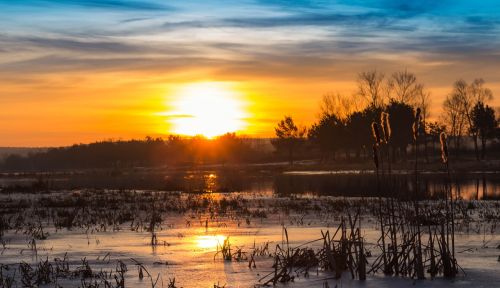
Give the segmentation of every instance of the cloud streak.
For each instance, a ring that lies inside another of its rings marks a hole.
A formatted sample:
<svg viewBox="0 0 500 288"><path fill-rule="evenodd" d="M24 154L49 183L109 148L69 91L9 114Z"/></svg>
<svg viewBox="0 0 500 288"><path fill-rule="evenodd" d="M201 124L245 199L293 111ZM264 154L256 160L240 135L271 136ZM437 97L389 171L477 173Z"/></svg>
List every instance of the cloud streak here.
<svg viewBox="0 0 500 288"><path fill-rule="evenodd" d="M103 0L61 0L56 2L48 0L18 0L16 1L9 1L11 6L24 7L22 6L28 7L49 8L58 7L56 8L73 7L78 7L95 9L116 10L130 10L134 11L139 10L170 10L173 8L158 1L147 1Z"/></svg>

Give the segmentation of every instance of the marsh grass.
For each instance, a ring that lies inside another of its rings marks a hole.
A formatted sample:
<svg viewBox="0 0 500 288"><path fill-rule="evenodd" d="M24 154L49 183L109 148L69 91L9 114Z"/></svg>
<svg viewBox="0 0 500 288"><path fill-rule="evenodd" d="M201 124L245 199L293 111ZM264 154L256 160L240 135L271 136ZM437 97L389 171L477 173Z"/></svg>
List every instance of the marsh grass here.
<svg viewBox="0 0 500 288"><path fill-rule="evenodd" d="M54 287L64 287L57 283L62 279L79 279L80 283L79 287L86 288L100 287L117 288L126 288L125 275L128 271L126 263L120 260L114 261L114 268L107 270L99 269L101 270L93 269L86 258L81 259L81 264L71 269L68 260L65 254L63 259L56 258L52 262L47 258L34 264L22 262L18 265L0 265L0 283L1 287L17 287L16 276L16 271L18 271L22 287L37 287L45 285L54 285ZM150 281L150 288L159 287L161 277L160 273L154 278L145 266L134 259L131 259L132 263L138 267L139 279L143 272ZM175 278L169 279L168 288L176 288ZM13 274L9 272L17 266Z"/></svg>
<svg viewBox="0 0 500 288"><path fill-rule="evenodd" d="M14 274L8 273L10 268L9 267L8 265L0 264L0 286L2 287L9 288L14 287L15 281L15 272Z"/></svg>
<svg viewBox="0 0 500 288"><path fill-rule="evenodd" d="M321 270L333 273L334 277L339 277L345 272L350 273L352 278L363 279L370 273L391 271L392 275L399 275L411 278L416 277L416 233L412 226L422 225L422 254L425 272L432 278L453 272L453 254L451 245L446 236L446 207L450 208L445 201L421 201L421 219L415 218L412 202L395 198L393 203L384 197L382 202L385 236L388 240L386 244L387 268L379 256L368 264L369 255L381 251L381 246L375 246L371 252L366 249L360 225L362 215L379 215L379 203L372 198L358 199L284 199L270 200L266 205L256 200L253 207L249 206L251 202L243 202L236 206L223 204L225 213L211 214L206 212L220 209L222 200L211 200L205 203L203 194L195 197L182 198L187 202L177 201L179 205L191 205L196 212L193 216L201 222L200 227L208 226L218 227L222 221L232 221L236 223L250 216L256 207L270 215L284 215L284 220L295 226L308 226L305 215L312 219L334 214L339 223L336 231L324 231L316 240L296 246L291 245L287 228L283 228L283 242L270 250L270 242L259 245L255 244L247 250L233 246L227 237L224 242L219 244L217 257L226 261L248 261L250 268L263 265L258 263L261 259L271 257L273 261L273 272L260 282L269 284L293 281L298 277L309 277L311 271ZM17 270L15 276L11 273L2 275L6 287L15 277L33 285L38 281L51 281L55 283L59 279L77 278L81 280L82 287L96 287L100 284L107 283L113 287L121 287L126 272L118 262L111 262L109 253L99 260L104 263L115 263L115 269L106 271L95 269L84 257L76 268L70 268L66 255L51 262L43 259L35 264L23 264L23 272L13 266L3 266L3 272ZM454 199L455 204L454 209L459 215L460 225L455 228L464 233L477 233L483 235L494 232L500 219L497 205L478 202L458 201ZM102 213L96 208L85 208L87 212L78 214L74 219L73 229L80 227L96 231L111 231L101 225L117 226L117 223L129 224L120 220L120 207L112 213ZM144 193L135 197L134 206L121 204L116 207L124 206L124 210L137 209L143 217L134 219L134 223L139 223L145 232L150 227L148 201L155 201L158 215L165 217L165 209L169 202L163 202L164 194ZM49 219L30 217L30 211L23 210L24 217L6 217L9 227L23 227L25 221L32 219L43 225L53 224L56 219ZM161 276L151 277L143 265L138 265L137 274L157 286L161 284ZM471 212L476 214L479 220L470 219ZM320 248L312 248L307 246L320 243ZM391 237L397 237L397 246L393 244ZM120 194L115 194L114 202L121 198ZM129 201L132 193L123 198ZM47 213L56 217L58 213ZM232 203L227 198L224 203ZM36 250L29 250L35 255Z"/></svg>
<svg viewBox="0 0 500 288"><path fill-rule="evenodd" d="M217 251L214 256L214 261L219 254L221 255L223 260L226 261L231 261L233 260L233 256L231 252L231 243L230 245L229 237L228 237L226 238L225 238L222 244L218 243L217 244Z"/></svg>
<svg viewBox="0 0 500 288"><path fill-rule="evenodd" d="M266 269L267 262L260 260L272 258L272 273L261 279L261 283L271 284L292 281L298 277L309 277L312 271L322 270L340 278L345 271L356 279L365 279L369 274L378 272L412 278L418 278L418 237L421 244L422 265L426 274L432 278L440 276L453 277L460 268L455 259L453 235L458 232L484 234L484 246L488 244L486 235L495 233L500 219L496 202L464 201L451 194L451 184L432 201L419 197L419 218L416 213L413 198L398 192L398 181L405 183L413 178L413 173L406 174L404 180L398 180L390 174L388 161L385 153L381 153L380 188L376 198L330 197L299 197L294 195L267 199L243 199L232 195L188 194L161 191L101 190L92 189L57 192L10 198L1 204L3 234L18 233L26 235L25 240L29 245L25 253L32 253L37 262L5 266L0 266L1 282L4 287L20 285L20 279L35 286L37 281L55 283L60 279L80 279L82 287L123 287L127 272L120 263L110 260L109 254L99 261L113 264L115 269L94 268L84 257L76 268L69 265L66 255L61 259L38 259L38 242L69 230L83 231L87 236L93 233L119 231L126 228L132 231L151 233L151 240L162 229L169 229L165 219L170 216L185 217L186 229L204 229L225 228L232 223L235 229L241 225L253 226L269 216L269 221L279 217L279 222L287 225L301 227L328 223L337 226L337 230L325 231L314 241L295 246L291 245L287 229L283 225L283 242L271 248L272 244L268 242L245 249L234 246L229 240L219 243L214 260L231 261L248 261L249 269ZM380 240L374 248L366 249L360 222L362 216L381 219ZM137 277L149 282L146 286L158 287L162 282L161 274L150 276L145 266L132 261L137 267ZM359 181L360 175L348 175L349 181ZM143 245L162 243L157 239ZM368 262L371 253L378 256ZM10 244L4 239L4 250ZM417 225L421 228L420 236L416 229ZM321 246L311 248L309 244Z"/></svg>
<svg viewBox="0 0 500 288"><path fill-rule="evenodd" d="M276 245L273 255L273 271L259 279L263 286L274 285L281 283L293 282L296 277L308 277L311 270L315 268L335 273L335 278L339 279L344 271L349 271L353 279L366 280L366 266L367 262L366 257L367 252L364 247L364 241L360 234L359 224L361 215L357 214L353 218L349 213L348 220L342 217L341 222L334 233L331 235L329 230L320 232L322 237L294 247L290 245L287 228L283 226L283 232L284 238L282 243ZM322 247L316 250L306 246L316 242L322 243Z"/></svg>

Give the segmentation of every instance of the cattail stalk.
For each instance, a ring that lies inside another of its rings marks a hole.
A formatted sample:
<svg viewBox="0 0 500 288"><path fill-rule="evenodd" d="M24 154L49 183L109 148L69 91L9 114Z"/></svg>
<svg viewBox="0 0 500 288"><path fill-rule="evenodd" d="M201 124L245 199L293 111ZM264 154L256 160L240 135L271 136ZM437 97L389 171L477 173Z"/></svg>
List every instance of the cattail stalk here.
<svg viewBox="0 0 500 288"><path fill-rule="evenodd" d="M449 197L451 209L451 235L452 253L451 262L452 260L451 266L452 272L451 270L452 275L447 276L454 276L456 272L455 246L454 231L455 233L454 224L454 201L453 192L451 186L451 178L449 166L448 156L447 136L445 132L440 133L441 153L442 161L445 165L447 171L448 179L446 195L446 203L447 211L449 210L447 202ZM447 222L448 220L448 214L447 216ZM447 226L448 228L448 223Z"/></svg>
<svg viewBox="0 0 500 288"><path fill-rule="evenodd" d="M375 122L374 121L371 125L372 130L372 134L374 138L375 143L378 144L382 142L380 134L380 131L379 124Z"/></svg>
<svg viewBox="0 0 500 288"><path fill-rule="evenodd" d="M413 125L413 137L416 142L419 135L420 130L421 114L421 109L419 108L417 108L415 115L415 117Z"/></svg>
<svg viewBox="0 0 500 288"><path fill-rule="evenodd" d="M387 267L387 262L385 250L385 236L383 220L382 211L382 206L381 189L380 185L379 164L379 153L378 149L379 145L382 141L380 135L379 123L373 122L371 125L372 131L372 135L374 139L374 143L372 147L373 151L373 159L375 166L376 170L377 188L377 192L379 199L379 216L381 232L382 248L382 253L384 268Z"/></svg>
<svg viewBox="0 0 500 288"><path fill-rule="evenodd" d="M418 166L418 139L420 127L421 115L421 109L417 108L413 125L414 148L415 152L415 194L414 203L415 209L417 234L416 261L416 271L418 279L425 279L424 272L422 254L422 250L421 235L419 219L420 220L418 199L419 195Z"/></svg>
<svg viewBox="0 0 500 288"><path fill-rule="evenodd" d="M388 202L388 207L390 215L389 219L390 233L390 239L392 243L392 258L389 265L388 270L392 271L393 267L396 275L400 274L399 273L398 246L396 221L394 199L394 194L392 190L392 186L390 184L392 180L391 157L391 146L390 141L392 133L390 122L390 115L386 112L382 112L381 115L380 124L384 134L384 141L386 145L387 166L389 181L389 189L392 191L389 191L390 198Z"/></svg>
<svg viewBox="0 0 500 288"><path fill-rule="evenodd" d="M389 143L390 139L392 133L389 118L389 113L383 112L381 114L381 125L384 135L384 140L386 144Z"/></svg>
<svg viewBox="0 0 500 288"><path fill-rule="evenodd" d="M373 159L376 169L377 188L377 192L379 199L379 216L381 232L382 250L382 257L384 265L384 270L386 270L387 264L387 260L385 248L385 231L383 218L382 211L382 196L380 184L379 165L379 145L382 141L380 135L379 123L373 122L371 126L372 130L372 134L375 142L372 147L373 149Z"/></svg>
<svg viewBox="0 0 500 288"><path fill-rule="evenodd" d="M378 150L378 146L377 144L373 144L373 159L377 172L378 175L379 163Z"/></svg>
<svg viewBox="0 0 500 288"><path fill-rule="evenodd" d="M447 141L447 137L445 132L441 132L440 136L441 152L442 160L444 164L448 164L448 150Z"/></svg>

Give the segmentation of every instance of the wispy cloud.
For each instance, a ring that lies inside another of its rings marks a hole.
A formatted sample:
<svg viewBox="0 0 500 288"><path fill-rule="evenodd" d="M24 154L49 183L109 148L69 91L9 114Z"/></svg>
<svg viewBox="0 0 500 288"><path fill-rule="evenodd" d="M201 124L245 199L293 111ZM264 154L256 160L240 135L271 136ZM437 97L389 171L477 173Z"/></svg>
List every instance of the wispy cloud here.
<svg viewBox="0 0 500 288"><path fill-rule="evenodd" d="M16 6L27 6L43 8L50 7L58 7L60 8L65 6L74 7L93 8L97 9L120 10L157 10L172 9L172 7L163 3L166 1L145 1L111 0L61 0L56 2L48 0L18 0L14 1L10 1L9 5Z"/></svg>

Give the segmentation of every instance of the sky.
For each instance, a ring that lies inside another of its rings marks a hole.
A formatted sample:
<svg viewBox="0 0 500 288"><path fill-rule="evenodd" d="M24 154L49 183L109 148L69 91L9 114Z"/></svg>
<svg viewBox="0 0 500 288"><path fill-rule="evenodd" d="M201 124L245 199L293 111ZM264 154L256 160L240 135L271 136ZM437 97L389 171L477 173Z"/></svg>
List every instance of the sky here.
<svg viewBox="0 0 500 288"><path fill-rule="evenodd" d="M242 124L238 133L256 137L273 136L275 124L285 115L292 115L300 125L309 125L317 119L319 101L325 93L336 92L351 96L356 90L356 77L359 72L376 69L387 74L406 69L414 73L432 94L431 117L438 118L441 113L440 107L455 80L464 78L467 82L481 76L496 97L490 105L500 106L500 1L431 0L413 1L380 0L296 1L272 0L221 1L97 0L22 0L0 1L0 146L55 146L109 139L143 138L148 135L163 136L176 132L175 122L192 116L176 109L184 98L194 96L183 94L194 87L217 87L224 96L237 99ZM228 107L229 102L221 100L220 105ZM213 112L219 115L226 113L222 110Z"/></svg>

